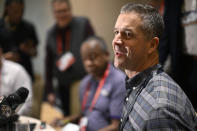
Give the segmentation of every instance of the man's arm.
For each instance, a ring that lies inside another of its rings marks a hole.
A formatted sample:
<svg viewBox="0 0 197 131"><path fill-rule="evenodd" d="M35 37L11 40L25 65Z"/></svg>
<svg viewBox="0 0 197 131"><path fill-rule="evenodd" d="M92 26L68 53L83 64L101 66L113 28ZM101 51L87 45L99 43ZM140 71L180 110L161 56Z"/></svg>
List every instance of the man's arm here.
<svg viewBox="0 0 197 131"><path fill-rule="evenodd" d="M152 111L151 115L150 113L150 118L148 121L147 119L146 130L156 130L165 129L166 131L170 130L168 131L177 130L191 130L194 128L190 126L192 125L187 125L188 121L184 121L186 120L186 118L182 118L180 117L180 113L177 111L173 109L168 108L168 109L166 108L162 108L164 109L159 109Z"/></svg>

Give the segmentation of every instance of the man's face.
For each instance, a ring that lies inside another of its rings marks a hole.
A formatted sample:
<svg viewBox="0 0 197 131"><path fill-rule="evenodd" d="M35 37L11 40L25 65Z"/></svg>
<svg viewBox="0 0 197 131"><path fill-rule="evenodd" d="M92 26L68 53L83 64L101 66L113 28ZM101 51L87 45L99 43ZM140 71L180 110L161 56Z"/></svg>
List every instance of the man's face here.
<svg viewBox="0 0 197 131"><path fill-rule="evenodd" d="M103 74L106 66L108 62L108 54L103 52L101 48L98 44L94 43L97 41L89 41L93 43L93 44L84 43L81 48L81 53L84 66L86 71L90 74L96 77L101 77Z"/></svg>
<svg viewBox="0 0 197 131"><path fill-rule="evenodd" d="M132 13L123 13L119 15L117 21L115 25L114 32L114 38L112 42L112 44L115 56L114 61L114 65L119 68L124 70L126 69L132 71L138 71L144 64L147 60L148 50L148 42L149 42L146 38L140 27L142 26L142 21L138 14L134 12L130 12Z"/></svg>
<svg viewBox="0 0 197 131"><path fill-rule="evenodd" d="M53 11L56 21L57 25L60 27L64 27L68 25L72 18L72 15L71 10L69 6L66 2L57 2L59 1L53 3Z"/></svg>
<svg viewBox="0 0 197 131"><path fill-rule="evenodd" d="M24 5L20 3L16 2L12 2L7 8L7 14L9 18L9 22L13 24L18 24L21 20L23 16Z"/></svg>

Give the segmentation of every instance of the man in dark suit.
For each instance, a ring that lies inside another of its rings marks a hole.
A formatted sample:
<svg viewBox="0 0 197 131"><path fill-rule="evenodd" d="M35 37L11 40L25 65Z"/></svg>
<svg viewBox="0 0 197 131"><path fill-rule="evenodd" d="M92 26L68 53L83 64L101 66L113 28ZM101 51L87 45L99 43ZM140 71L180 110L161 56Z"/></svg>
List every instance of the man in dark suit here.
<svg viewBox="0 0 197 131"><path fill-rule="evenodd" d="M80 47L82 42L88 37L94 34L94 32L87 18L81 17L76 17L72 16L70 1L66 0L53 0L52 3L53 12L55 17L56 22L54 26L49 30L47 39L46 52L46 60L45 58L46 69L45 73L46 77L46 82L45 86L47 99L52 105L55 100L55 94L53 88L53 78L57 78L57 87L61 102L62 102L62 107L65 115L69 115L70 96L69 94L71 85L75 80L79 80L85 75L85 71L83 67L80 55Z"/></svg>

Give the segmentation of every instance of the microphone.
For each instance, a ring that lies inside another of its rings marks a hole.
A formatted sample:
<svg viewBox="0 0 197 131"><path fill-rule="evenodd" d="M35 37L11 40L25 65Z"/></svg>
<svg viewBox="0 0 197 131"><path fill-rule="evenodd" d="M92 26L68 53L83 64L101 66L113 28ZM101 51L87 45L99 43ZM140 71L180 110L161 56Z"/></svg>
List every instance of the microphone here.
<svg viewBox="0 0 197 131"><path fill-rule="evenodd" d="M18 106L24 103L29 93L28 89L27 89L23 87L19 88L15 93L9 95L7 98L8 103L11 105L11 109L16 112L18 112L18 110L19 110L21 106Z"/></svg>
<svg viewBox="0 0 197 131"><path fill-rule="evenodd" d="M29 93L28 89L23 87L20 88L15 92L11 94L6 97L7 96L0 96L0 126L5 124L7 123L11 123L17 120L18 119L18 115L15 113L20 109L22 105L25 101Z"/></svg>

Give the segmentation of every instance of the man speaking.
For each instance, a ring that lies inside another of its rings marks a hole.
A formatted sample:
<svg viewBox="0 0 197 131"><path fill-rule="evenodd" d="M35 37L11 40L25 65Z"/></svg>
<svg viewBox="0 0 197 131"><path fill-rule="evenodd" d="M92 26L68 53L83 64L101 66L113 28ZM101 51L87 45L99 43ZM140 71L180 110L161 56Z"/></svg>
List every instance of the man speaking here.
<svg viewBox="0 0 197 131"><path fill-rule="evenodd" d="M115 35L112 43L115 55L114 63L116 67L120 68L124 70L127 76L126 85L127 92L127 96L125 100L125 104L123 108L120 130L123 131L131 131L135 130L139 131L146 130L166 130L197 130L197 120L194 109L191 103L183 91L176 82L171 79L162 69L158 62L159 61L158 48L159 40L163 31L163 21L161 17L156 9L148 5L135 4L129 3L121 8L121 10L114 28L114 33Z"/></svg>

